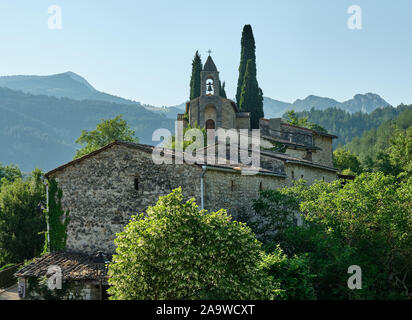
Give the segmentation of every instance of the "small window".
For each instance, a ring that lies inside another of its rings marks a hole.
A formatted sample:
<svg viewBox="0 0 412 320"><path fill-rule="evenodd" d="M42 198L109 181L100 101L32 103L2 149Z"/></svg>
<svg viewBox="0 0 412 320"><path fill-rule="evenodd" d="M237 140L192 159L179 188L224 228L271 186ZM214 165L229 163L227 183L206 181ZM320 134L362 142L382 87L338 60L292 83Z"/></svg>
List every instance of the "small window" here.
<svg viewBox="0 0 412 320"><path fill-rule="evenodd" d="M291 174L292 176L293 181L295 179L295 175L293 170L292 170Z"/></svg>
<svg viewBox="0 0 412 320"><path fill-rule="evenodd" d="M231 191L234 191L235 187L235 185L234 180L231 180Z"/></svg>
<svg viewBox="0 0 412 320"><path fill-rule="evenodd" d="M301 176L301 179L305 178L304 177L303 173Z"/></svg>
<svg viewBox="0 0 412 320"><path fill-rule="evenodd" d="M322 180L325 181L325 177L323 175Z"/></svg>
<svg viewBox="0 0 412 320"><path fill-rule="evenodd" d="M134 188L137 192L139 189L139 180L136 176L134 179Z"/></svg>
<svg viewBox="0 0 412 320"><path fill-rule="evenodd" d="M261 181L259 185L259 190L262 191L263 191L263 182Z"/></svg>

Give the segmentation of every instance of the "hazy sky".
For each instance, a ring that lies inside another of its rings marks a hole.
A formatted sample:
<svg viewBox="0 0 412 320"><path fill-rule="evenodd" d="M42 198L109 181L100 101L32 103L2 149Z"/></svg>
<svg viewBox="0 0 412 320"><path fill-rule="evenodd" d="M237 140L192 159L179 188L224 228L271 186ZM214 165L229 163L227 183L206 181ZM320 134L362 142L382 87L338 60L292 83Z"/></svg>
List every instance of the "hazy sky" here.
<svg viewBox="0 0 412 320"><path fill-rule="evenodd" d="M252 24L257 46L258 79L265 96L290 102L311 94L330 97L341 101L351 98L355 93L377 92L391 104L412 103L412 18L412 1L408 0L266 0L210 0L202 1L174 0L156 1L116 0L70 0L64 1L0 0L0 75L31 74L44 75L72 71L84 77L98 90L158 106L179 104L188 98L191 61L197 48L205 61L209 47L222 79L226 80L228 97L234 97L237 83L241 32L244 24ZM350 16L347 11L352 4L362 7L362 30L350 30L346 24ZM53 4L62 8L62 30L48 29L48 8Z"/></svg>

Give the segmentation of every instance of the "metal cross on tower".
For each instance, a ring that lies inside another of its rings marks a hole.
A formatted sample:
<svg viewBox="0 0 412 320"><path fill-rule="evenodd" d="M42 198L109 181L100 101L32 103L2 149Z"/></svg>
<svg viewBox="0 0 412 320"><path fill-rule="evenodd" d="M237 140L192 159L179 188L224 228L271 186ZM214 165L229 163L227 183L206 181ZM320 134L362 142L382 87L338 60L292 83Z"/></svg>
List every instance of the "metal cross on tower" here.
<svg viewBox="0 0 412 320"><path fill-rule="evenodd" d="M209 57L212 52L210 48L207 52L209 55Z"/></svg>

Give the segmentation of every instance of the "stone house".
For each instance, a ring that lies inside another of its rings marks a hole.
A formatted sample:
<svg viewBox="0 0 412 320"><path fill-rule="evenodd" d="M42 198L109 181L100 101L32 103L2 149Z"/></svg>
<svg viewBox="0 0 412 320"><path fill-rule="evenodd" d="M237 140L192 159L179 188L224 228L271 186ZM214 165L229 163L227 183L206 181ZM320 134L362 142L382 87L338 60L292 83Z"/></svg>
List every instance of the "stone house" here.
<svg viewBox="0 0 412 320"><path fill-rule="evenodd" d="M181 187L185 198L195 198L200 207L212 211L224 208L237 220L253 213L252 200L258 197L262 189L276 189L291 185L293 181L302 178L311 183L317 180L332 181L337 179L337 169L333 167L332 141L336 136L284 123L279 119L260 119L262 147L260 154L260 166L254 175L242 175L243 164L237 163L213 164L209 163L155 164L152 158L154 146L117 141L80 158L65 164L47 173L47 178L54 178L63 192L62 206L70 212L70 222L68 226L67 253L51 254L35 261L18 272L19 282L27 288L29 278L45 276L47 270L46 266L62 264L63 278L82 286L82 298L93 299L97 298L98 278L92 275L92 257L100 250L110 257L115 251L114 241L116 233L121 232L132 216L139 212L144 212L148 206L154 205L159 197L168 194L177 187ZM210 55L202 72L202 95L186 104L187 119L184 115L179 115L178 119L210 129L224 128L250 129L250 113L240 112L234 102L219 96L219 87L213 84L219 83L219 74ZM273 151L272 147L279 144L285 147L285 152ZM171 151L174 158L178 156Z"/></svg>

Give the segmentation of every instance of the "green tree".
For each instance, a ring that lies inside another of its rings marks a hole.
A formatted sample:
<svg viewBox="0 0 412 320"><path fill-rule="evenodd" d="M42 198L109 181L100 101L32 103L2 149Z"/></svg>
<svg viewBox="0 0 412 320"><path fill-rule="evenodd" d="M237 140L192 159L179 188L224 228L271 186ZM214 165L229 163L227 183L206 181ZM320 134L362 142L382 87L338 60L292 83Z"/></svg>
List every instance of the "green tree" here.
<svg viewBox="0 0 412 320"><path fill-rule="evenodd" d="M237 87L236 100L238 105L240 105L241 94L245 76L248 60L251 60L256 63L256 58L255 49L256 51L255 41L251 25L245 25L242 32L241 43L241 53L239 69L239 75Z"/></svg>
<svg viewBox="0 0 412 320"><path fill-rule="evenodd" d="M199 210L193 199L183 203L183 197L180 187L168 195L160 198L155 206L148 208L146 212L133 217L130 222L115 240L117 248L112 262L109 266L109 279L111 299L133 300L138 299L170 299L174 300L189 299L272 299L279 291L259 269L260 257L260 244L251 231L245 224L234 221L224 210L209 213L205 210Z"/></svg>
<svg viewBox="0 0 412 320"><path fill-rule="evenodd" d="M113 119L108 120L102 119L102 121L97 125L95 130L89 131L83 130L81 135L76 141L76 143L82 145L81 149L77 150L76 154L74 158L75 159L79 158L94 151L99 149L116 140L119 140L138 143L139 139L135 137L134 138L135 132L130 129L126 121L122 119L122 115L118 115Z"/></svg>
<svg viewBox="0 0 412 320"><path fill-rule="evenodd" d="M290 258L284 253L280 246L277 246L273 252L262 255L262 260L260 265L260 269L266 272L273 281L280 284L281 289L280 298L287 300L315 300L316 298L313 282L316 275L311 273L308 255L304 254L298 256L297 254Z"/></svg>
<svg viewBox="0 0 412 320"><path fill-rule="evenodd" d="M48 207L48 211L46 214L46 219L49 225L49 230L46 234L45 243L44 247L46 252L57 252L62 251L66 248L67 234L67 227L70 221L69 215L69 211L63 210L62 204L61 200L63 195L62 191L58 186L56 181L53 177L49 179L48 196L49 202Z"/></svg>
<svg viewBox="0 0 412 320"><path fill-rule="evenodd" d="M246 69L242 86L239 103L239 109L243 112L251 112L251 128L255 129L259 129L259 119L264 117L263 108L263 94L261 90L258 85L256 77L256 66L255 62L251 58L247 62Z"/></svg>
<svg viewBox="0 0 412 320"><path fill-rule="evenodd" d="M286 228L276 240L290 257L303 255L310 269L309 274L317 275L312 283L318 299L407 299L410 295L412 284L412 218L410 204L412 200L412 178L407 178L398 183L395 177L378 172L360 174L355 180L342 185L340 181L329 183L320 181L308 187L304 181L299 181L292 187L279 190L280 195L294 198L299 204L298 208L304 220L303 226L292 225ZM352 265L359 265L362 270L362 290L351 290L347 288L348 268ZM276 199L272 205L261 206L267 216L272 213L273 227L275 231L285 220L278 212L277 203L287 204L288 201ZM263 193L260 202L265 203L271 200L267 193ZM294 200L289 210L296 208ZM280 281L282 289L286 287L284 282ZM270 242L268 244L276 245L276 243Z"/></svg>
<svg viewBox="0 0 412 320"><path fill-rule="evenodd" d="M339 180L329 184L320 182L297 191L301 200L300 209L306 223L305 227L297 228L289 237L290 247L295 248L295 254L306 252L312 256L312 271L317 274L317 294L319 298L377 299L408 298L412 287L412 246L412 218L410 211L412 178L400 184L391 176L386 176L381 172L365 173L341 187ZM363 290L352 291L347 288L345 280L345 272L350 265L360 265L363 273Z"/></svg>
<svg viewBox="0 0 412 320"><path fill-rule="evenodd" d="M198 52L197 50L194 57L194 58L192 62L192 71L190 83L190 100L200 97L201 93L201 72L203 68L201 57Z"/></svg>
<svg viewBox="0 0 412 320"><path fill-rule="evenodd" d="M323 132L327 132L324 128L317 124L313 123L308 120L308 116L304 117L299 117L294 110L291 110L287 112L287 122L292 125L308 128L316 131Z"/></svg>
<svg viewBox="0 0 412 320"><path fill-rule="evenodd" d="M223 85L219 80L219 88L220 86L219 92L221 97L226 98L227 98L227 95L225 89L225 82L224 80Z"/></svg>
<svg viewBox="0 0 412 320"><path fill-rule="evenodd" d="M12 182L18 179L22 179L22 175L21 171L18 166L14 165L10 165L4 166L0 163L0 186L2 185L2 181L5 182Z"/></svg>
<svg viewBox="0 0 412 320"><path fill-rule="evenodd" d="M334 166L340 170L342 172L348 169L352 172L356 174L360 174L362 170L361 167L360 161L358 160L357 156L352 153L349 151L342 148L339 148L334 151L333 155L334 159Z"/></svg>
<svg viewBox="0 0 412 320"><path fill-rule="evenodd" d="M297 215L299 207L299 203L294 196L287 195L283 192L279 190L265 190L260 193L259 199L254 200L253 205L256 215L253 215L248 223L259 240L263 242L266 248L273 249L274 244L282 244L285 238L285 231L297 223Z"/></svg>
<svg viewBox="0 0 412 320"><path fill-rule="evenodd" d="M7 263L18 263L22 262L26 259L30 259L41 253L44 236L40 234L45 231L46 227L44 215L41 209L41 203L45 204L45 188L41 180L42 172L36 168L27 182L20 179L6 183L1 187L0 196L0 265Z"/></svg>
<svg viewBox="0 0 412 320"><path fill-rule="evenodd" d="M391 162L394 167L398 168L401 172L402 177L411 177L412 173L412 124L406 131L398 130L393 138L389 147L389 157Z"/></svg>

